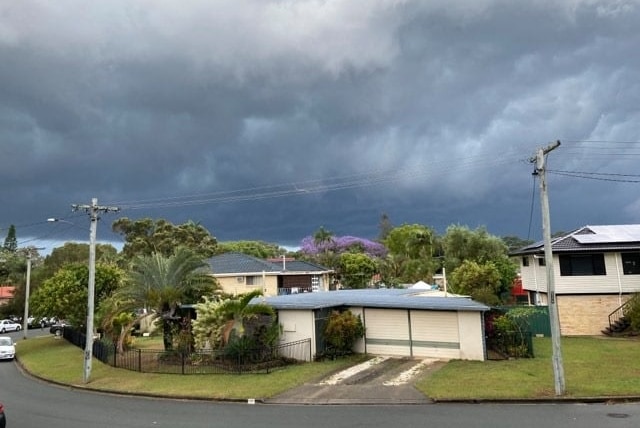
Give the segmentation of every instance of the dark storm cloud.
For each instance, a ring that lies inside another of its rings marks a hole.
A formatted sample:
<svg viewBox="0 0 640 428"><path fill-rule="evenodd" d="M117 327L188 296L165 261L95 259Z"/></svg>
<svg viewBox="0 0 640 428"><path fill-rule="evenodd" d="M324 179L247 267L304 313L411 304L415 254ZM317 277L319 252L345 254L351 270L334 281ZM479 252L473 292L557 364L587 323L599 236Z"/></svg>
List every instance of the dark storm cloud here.
<svg viewBox="0 0 640 428"><path fill-rule="evenodd" d="M640 42L639 1L579 0L518 2L494 0L390 1L235 1L177 3L170 1L113 1L94 4L70 0L52 3L37 1L10 2L0 7L0 177L2 181L0 226L30 225L67 211L71 203L89 203L91 197L128 208L120 215L162 217L178 223L190 219L201 222L221 239L260 239L293 245L322 225L338 233L375 237L380 213L387 212L394 223L417 222L443 229L452 222L486 227L493 233L525 236L539 216L531 217L532 167L527 160L537 148L559 138L564 144L552 154L551 164L558 169L633 174L636 146L616 143L639 141L640 60L635 53ZM555 229L571 229L585 224L638 222L640 206L633 183L552 176L552 219ZM49 224L18 229L19 235L38 238L50 233ZM220 192L243 191L244 199L222 198ZM176 198L200 194L198 203Z"/></svg>

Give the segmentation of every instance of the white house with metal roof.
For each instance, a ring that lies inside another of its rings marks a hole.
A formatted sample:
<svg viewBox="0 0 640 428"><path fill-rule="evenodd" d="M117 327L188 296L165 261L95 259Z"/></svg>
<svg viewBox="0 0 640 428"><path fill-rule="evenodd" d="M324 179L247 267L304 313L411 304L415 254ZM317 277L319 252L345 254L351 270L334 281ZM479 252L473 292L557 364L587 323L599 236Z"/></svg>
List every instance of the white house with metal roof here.
<svg viewBox="0 0 640 428"><path fill-rule="evenodd" d="M421 358L430 357L448 359L486 360L483 313L490 308L467 297L438 295L429 290L411 289L365 289L361 290L344 290L321 293L311 293L260 298L261 302L269 304L277 310L279 322L282 327L281 344L311 338L311 350L306 359L310 359L324 349L322 334L323 327L332 311L347 309L360 317L365 328L365 337L357 343L354 351L371 354Z"/></svg>
<svg viewBox="0 0 640 428"><path fill-rule="evenodd" d="M615 317L621 307L633 293L640 292L640 224L614 225L585 226L568 234L552 239L553 272L562 335L598 335L610 325L610 316ZM548 303L546 269L543 241L522 248L510 255L519 257L521 277L523 289L529 291L529 303L544 305Z"/></svg>

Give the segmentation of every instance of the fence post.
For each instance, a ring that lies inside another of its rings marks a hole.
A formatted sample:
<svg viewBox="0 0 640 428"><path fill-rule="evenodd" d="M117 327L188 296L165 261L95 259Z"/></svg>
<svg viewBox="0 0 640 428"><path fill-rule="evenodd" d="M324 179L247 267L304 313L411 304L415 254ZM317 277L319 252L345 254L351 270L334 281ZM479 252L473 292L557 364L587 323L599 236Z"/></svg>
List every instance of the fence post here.
<svg viewBox="0 0 640 428"><path fill-rule="evenodd" d="M182 375L186 374L185 373L185 354L187 354L183 351L181 351L181 358L182 368L181 366Z"/></svg>
<svg viewBox="0 0 640 428"><path fill-rule="evenodd" d="M113 366L114 368L117 367L117 343L114 343L113 346L113 356L114 354L113 361Z"/></svg>
<svg viewBox="0 0 640 428"><path fill-rule="evenodd" d="M138 362L139 372L142 372L141 354L142 353L141 349L138 349Z"/></svg>

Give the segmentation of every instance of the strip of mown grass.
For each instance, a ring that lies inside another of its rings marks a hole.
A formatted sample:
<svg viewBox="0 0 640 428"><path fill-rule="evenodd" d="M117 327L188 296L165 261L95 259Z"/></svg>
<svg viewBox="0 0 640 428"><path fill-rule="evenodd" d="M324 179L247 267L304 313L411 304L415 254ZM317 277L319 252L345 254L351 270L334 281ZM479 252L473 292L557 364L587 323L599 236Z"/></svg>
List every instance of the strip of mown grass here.
<svg viewBox="0 0 640 428"><path fill-rule="evenodd" d="M329 361L299 364L283 368L269 374L190 375L148 374L113 368L94 359L92 365L91 379L87 386L94 389L132 393L166 395L171 396L210 399L232 399L245 400L249 398L261 399L271 397L287 390L322 377L362 361L364 356L353 357ZM45 379L65 384L83 386L83 351L64 340L51 337L44 337L19 341L17 348L18 359L28 372Z"/></svg>
<svg viewBox="0 0 640 428"><path fill-rule="evenodd" d="M458 399L530 399L555 397L554 376L551 360L552 352L550 338L535 338L534 343L535 358L500 361L452 361L433 374L420 380L416 386L429 397L437 400ZM561 339L566 386L566 397L580 398L634 396L640 396L640 341L632 338L566 337Z"/></svg>

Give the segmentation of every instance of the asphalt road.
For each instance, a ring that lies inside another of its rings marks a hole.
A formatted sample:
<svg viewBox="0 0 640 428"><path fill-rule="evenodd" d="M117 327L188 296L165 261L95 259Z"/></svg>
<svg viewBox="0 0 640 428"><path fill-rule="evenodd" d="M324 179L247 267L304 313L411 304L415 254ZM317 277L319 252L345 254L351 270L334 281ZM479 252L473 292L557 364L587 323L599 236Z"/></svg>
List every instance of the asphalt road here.
<svg viewBox="0 0 640 428"><path fill-rule="evenodd" d="M164 427L223 427L227 428L270 427L288 428L395 427L440 427L455 428L516 427L521 428L560 427L600 428L605 427L640 427L640 404L502 404L435 404L413 405L292 405L225 403L153 399L101 394L55 386L31 378L21 372L14 362L1 362L0 367L0 399L6 406L9 428Z"/></svg>

